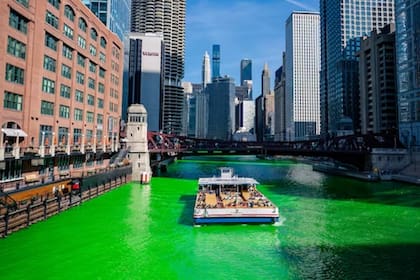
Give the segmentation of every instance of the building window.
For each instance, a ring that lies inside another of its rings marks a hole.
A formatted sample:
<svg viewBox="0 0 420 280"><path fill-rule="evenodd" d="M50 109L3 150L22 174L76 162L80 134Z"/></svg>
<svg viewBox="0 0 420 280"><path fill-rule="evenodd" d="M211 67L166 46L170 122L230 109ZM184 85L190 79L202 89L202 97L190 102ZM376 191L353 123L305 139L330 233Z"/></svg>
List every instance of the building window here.
<svg viewBox="0 0 420 280"><path fill-rule="evenodd" d="M29 0L17 0L15 1L21 4L25 7L28 8L29 6Z"/></svg>
<svg viewBox="0 0 420 280"><path fill-rule="evenodd" d="M59 110L59 115L60 117L68 119L70 116L70 109L69 107L64 105L60 105Z"/></svg>
<svg viewBox="0 0 420 280"><path fill-rule="evenodd" d="M84 85L84 74L83 74L79 72L77 72L76 75L76 79L77 83L82 84L80 85Z"/></svg>
<svg viewBox="0 0 420 280"><path fill-rule="evenodd" d="M68 5L66 5L64 9L64 13L67 18L71 21L74 21L75 14L72 8Z"/></svg>
<svg viewBox="0 0 420 280"><path fill-rule="evenodd" d="M99 75L101 78L105 78L105 69L104 69L100 67L99 70Z"/></svg>
<svg viewBox="0 0 420 280"><path fill-rule="evenodd" d="M86 58L82 55L78 53L77 56L77 62L80 66L85 67L85 60Z"/></svg>
<svg viewBox="0 0 420 280"><path fill-rule="evenodd" d="M90 105L94 106L94 102L95 104L94 100L94 96L89 94L88 93L87 100L88 105Z"/></svg>
<svg viewBox="0 0 420 280"><path fill-rule="evenodd" d="M61 171L68 170L70 167L70 157L66 155L64 156L58 156L58 169ZM67 143L62 143L63 145L67 145Z"/></svg>
<svg viewBox="0 0 420 280"><path fill-rule="evenodd" d="M63 30L63 34L69 38L73 40L74 32L72 28L65 24L64 23Z"/></svg>
<svg viewBox="0 0 420 280"><path fill-rule="evenodd" d="M82 155L78 156L73 157L72 162L73 160L73 167L74 169L78 169L83 167L84 160L84 156Z"/></svg>
<svg viewBox="0 0 420 280"><path fill-rule="evenodd" d="M99 82L98 85L98 92L100 93L104 93L105 92L105 88L104 84L103 84Z"/></svg>
<svg viewBox="0 0 420 280"><path fill-rule="evenodd" d="M91 40L92 38L95 42L97 39L98 34L97 31L93 28L92 28L91 27L90 32Z"/></svg>
<svg viewBox="0 0 420 280"><path fill-rule="evenodd" d="M99 60L103 63L107 62L106 61L106 57L104 53L100 52L99 56Z"/></svg>
<svg viewBox="0 0 420 280"><path fill-rule="evenodd" d="M57 49L58 39L53 36L50 34L46 32L45 35L45 46L46 46L56 51Z"/></svg>
<svg viewBox="0 0 420 280"><path fill-rule="evenodd" d="M49 0L47 1L57 9L59 9L60 4L61 0Z"/></svg>
<svg viewBox="0 0 420 280"><path fill-rule="evenodd" d="M78 44L81 48L86 49L86 40L82 37L79 35L78 38Z"/></svg>
<svg viewBox="0 0 420 280"><path fill-rule="evenodd" d="M47 71L55 72L56 70L56 60L46 55L44 55L44 60L43 65L44 69L49 70Z"/></svg>
<svg viewBox="0 0 420 280"><path fill-rule="evenodd" d="M23 96L21 95L6 91L4 93L4 108L11 109L19 111L22 111L22 108Z"/></svg>
<svg viewBox="0 0 420 280"><path fill-rule="evenodd" d="M89 123L93 123L94 121L94 116L93 112L89 112L89 110L86 114L86 121Z"/></svg>
<svg viewBox="0 0 420 280"><path fill-rule="evenodd" d="M23 177L22 176L22 160L8 160L4 161L5 165L4 169L0 169L0 180L4 181L7 180L15 179Z"/></svg>
<svg viewBox="0 0 420 280"><path fill-rule="evenodd" d="M81 109L75 108L74 111L74 120L77 121L83 121L83 111Z"/></svg>
<svg viewBox="0 0 420 280"><path fill-rule="evenodd" d="M106 48L107 42L105 38L103 37L100 38L100 43L101 47Z"/></svg>
<svg viewBox="0 0 420 280"><path fill-rule="evenodd" d="M47 93L54 94L55 92L55 81L51 80L47 78L43 77L42 86L42 91Z"/></svg>
<svg viewBox="0 0 420 280"><path fill-rule="evenodd" d="M83 18L79 18L79 29L83 31L84 32L86 32L87 27L87 23L86 22Z"/></svg>
<svg viewBox="0 0 420 280"><path fill-rule="evenodd" d="M98 108L104 108L104 100L100 98L98 98Z"/></svg>
<svg viewBox="0 0 420 280"><path fill-rule="evenodd" d="M91 61L89 63L89 68L90 72L95 73L96 73L96 71L97 65Z"/></svg>
<svg viewBox="0 0 420 280"><path fill-rule="evenodd" d="M46 13L46 17L45 21L52 26L57 29L58 29L59 22L58 21L58 17L53 14L49 11L47 9Z"/></svg>
<svg viewBox="0 0 420 280"><path fill-rule="evenodd" d="M7 63L6 66L6 70L5 77L6 81L12 82L13 83L24 84L24 69L18 67Z"/></svg>
<svg viewBox="0 0 420 280"><path fill-rule="evenodd" d="M62 51L63 56L71 60L72 58L73 49L68 46L65 44L63 44Z"/></svg>
<svg viewBox="0 0 420 280"><path fill-rule="evenodd" d="M88 144L90 144L92 140L93 134L93 130L87 129L86 132L86 140Z"/></svg>
<svg viewBox="0 0 420 280"><path fill-rule="evenodd" d="M52 141L52 126L46 125L40 125L39 141L39 145L43 145L48 146L53 144ZM43 135L44 133L44 143L42 143Z"/></svg>
<svg viewBox="0 0 420 280"><path fill-rule="evenodd" d="M25 34L27 33L27 27L28 19L27 19L18 13L13 10L10 10L9 23L10 26L16 29Z"/></svg>
<svg viewBox="0 0 420 280"><path fill-rule="evenodd" d="M69 129L66 127L59 127L58 136L58 138L59 144L64 145L66 145L68 140L69 134Z"/></svg>
<svg viewBox="0 0 420 280"><path fill-rule="evenodd" d="M92 56L96 56L96 48L92 45L90 45L90 49L89 47L90 53Z"/></svg>
<svg viewBox="0 0 420 280"><path fill-rule="evenodd" d="M69 99L71 95L71 88L68 86L61 84L60 91L60 96L65 97L63 98L67 98Z"/></svg>
<svg viewBox="0 0 420 280"><path fill-rule="evenodd" d="M54 115L54 103L46 101L41 101L41 114L46 115Z"/></svg>
<svg viewBox="0 0 420 280"><path fill-rule="evenodd" d="M71 67L68 66L64 64L62 64L61 73L62 76L66 78L71 79L71 74L72 70Z"/></svg>
<svg viewBox="0 0 420 280"><path fill-rule="evenodd" d="M95 90L95 80L91 78L89 78L88 81L88 87L94 90Z"/></svg>
<svg viewBox="0 0 420 280"><path fill-rule="evenodd" d="M76 90L75 93L75 100L78 102L83 103L84 99L84 93L82 91L78 90Z"/></svg>
<svg viewBox="0 0 420 280"><path fill-rule="evenodd" d="M103 115L101 114L97 114L97 124L103 124ZM100 139L99 137L98 139Z"/></svg>
<svg viewBox="0 0 420 280"><path fill-rule="evenodd" d="M23 43L9 36L8 39L8 41L7 52L12 55L20 58L25 59L26 57L26 45Z"/></svg>
<svg viewBox="0 0 420 280"><path fill-rule="evenodd" d="M82 130L77 128L74 128L73 131L73 143L76 144L80 144L81 142Z"/></svg>

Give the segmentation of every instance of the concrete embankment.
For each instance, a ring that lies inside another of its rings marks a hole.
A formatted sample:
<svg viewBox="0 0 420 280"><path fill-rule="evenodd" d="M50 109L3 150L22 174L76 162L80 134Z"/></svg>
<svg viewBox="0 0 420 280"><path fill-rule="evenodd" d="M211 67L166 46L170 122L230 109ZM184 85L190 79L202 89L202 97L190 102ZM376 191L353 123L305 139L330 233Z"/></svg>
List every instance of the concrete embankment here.
<svg viewBox="0 0 420 280"><path fill-rule="evenodd" d="M63 192L61 187L63 186L62 182L58 182L56 187L53 181L47 184L55 191L45 192L45 186L40 186L39 189L42 189L42 193L36 193L36 189L27 190L23 189L13 194L7 194L7 196L14 204L7 207L0 205L0 237L4 237L21 229L60 213L74 206L80 205L83 202L89 200L118 187L130 181L131 179L131 166L117 168L105 173L98 174L76 179L80 184L79 189L66 188L67 191ZM13 195L17 196L29 191L32 198L23 200L13 199ZM5 193L2 198L6 197ZM55 190L60 189L60 192Z"/></svg>

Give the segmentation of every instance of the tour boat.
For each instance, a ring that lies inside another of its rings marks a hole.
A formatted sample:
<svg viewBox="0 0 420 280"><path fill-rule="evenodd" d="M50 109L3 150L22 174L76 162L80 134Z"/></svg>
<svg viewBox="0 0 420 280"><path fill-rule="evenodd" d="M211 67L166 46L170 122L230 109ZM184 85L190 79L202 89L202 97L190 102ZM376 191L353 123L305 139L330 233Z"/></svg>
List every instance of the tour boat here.
<svg viewBox="0 0 420 280"><path fill-rule="evenodd" d="M279 217L279 212L277 207L256 188L259 183L253 178L240 177L233 175L233 168L224 167L220 168L220 177L199 178L198 185L198 191L195 203L193 219L196 225L204 224L223 223L274 223L278 221Z"/></svg>

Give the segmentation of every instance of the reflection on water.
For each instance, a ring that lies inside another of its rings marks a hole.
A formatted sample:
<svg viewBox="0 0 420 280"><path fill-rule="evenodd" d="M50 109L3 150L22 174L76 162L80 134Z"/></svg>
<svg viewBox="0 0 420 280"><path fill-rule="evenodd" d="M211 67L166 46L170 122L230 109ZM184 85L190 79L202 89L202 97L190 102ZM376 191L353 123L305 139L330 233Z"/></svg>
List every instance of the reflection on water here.
<svg viewBox="0 0 420 280"><path fill-rule="evenodd" d="M308 186L315 187L321 187L323 184L325 177L325 175L319 172L316 172L312 170L312 166L303 164L297 164L289 167L289 170L287 174L287 178L292 181L295 181L296 183Z"/></svg>

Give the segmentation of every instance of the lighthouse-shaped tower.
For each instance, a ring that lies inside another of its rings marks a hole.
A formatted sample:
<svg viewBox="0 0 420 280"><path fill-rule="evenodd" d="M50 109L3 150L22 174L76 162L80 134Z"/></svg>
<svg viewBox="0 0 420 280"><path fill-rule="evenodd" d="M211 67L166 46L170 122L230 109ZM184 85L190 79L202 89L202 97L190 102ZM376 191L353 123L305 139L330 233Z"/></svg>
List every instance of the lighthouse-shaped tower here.
<svg viewBox="0 0 420 280"><path fill-rule="evenodd" d="M149 183L152 174L150 166L150 160L148 148L147 129L147 112L145 108L142 104L132 104L128 109L127 135L126 137L127 141L128 157L131 162L132 166L132 180L143 183Z"/></svg>

